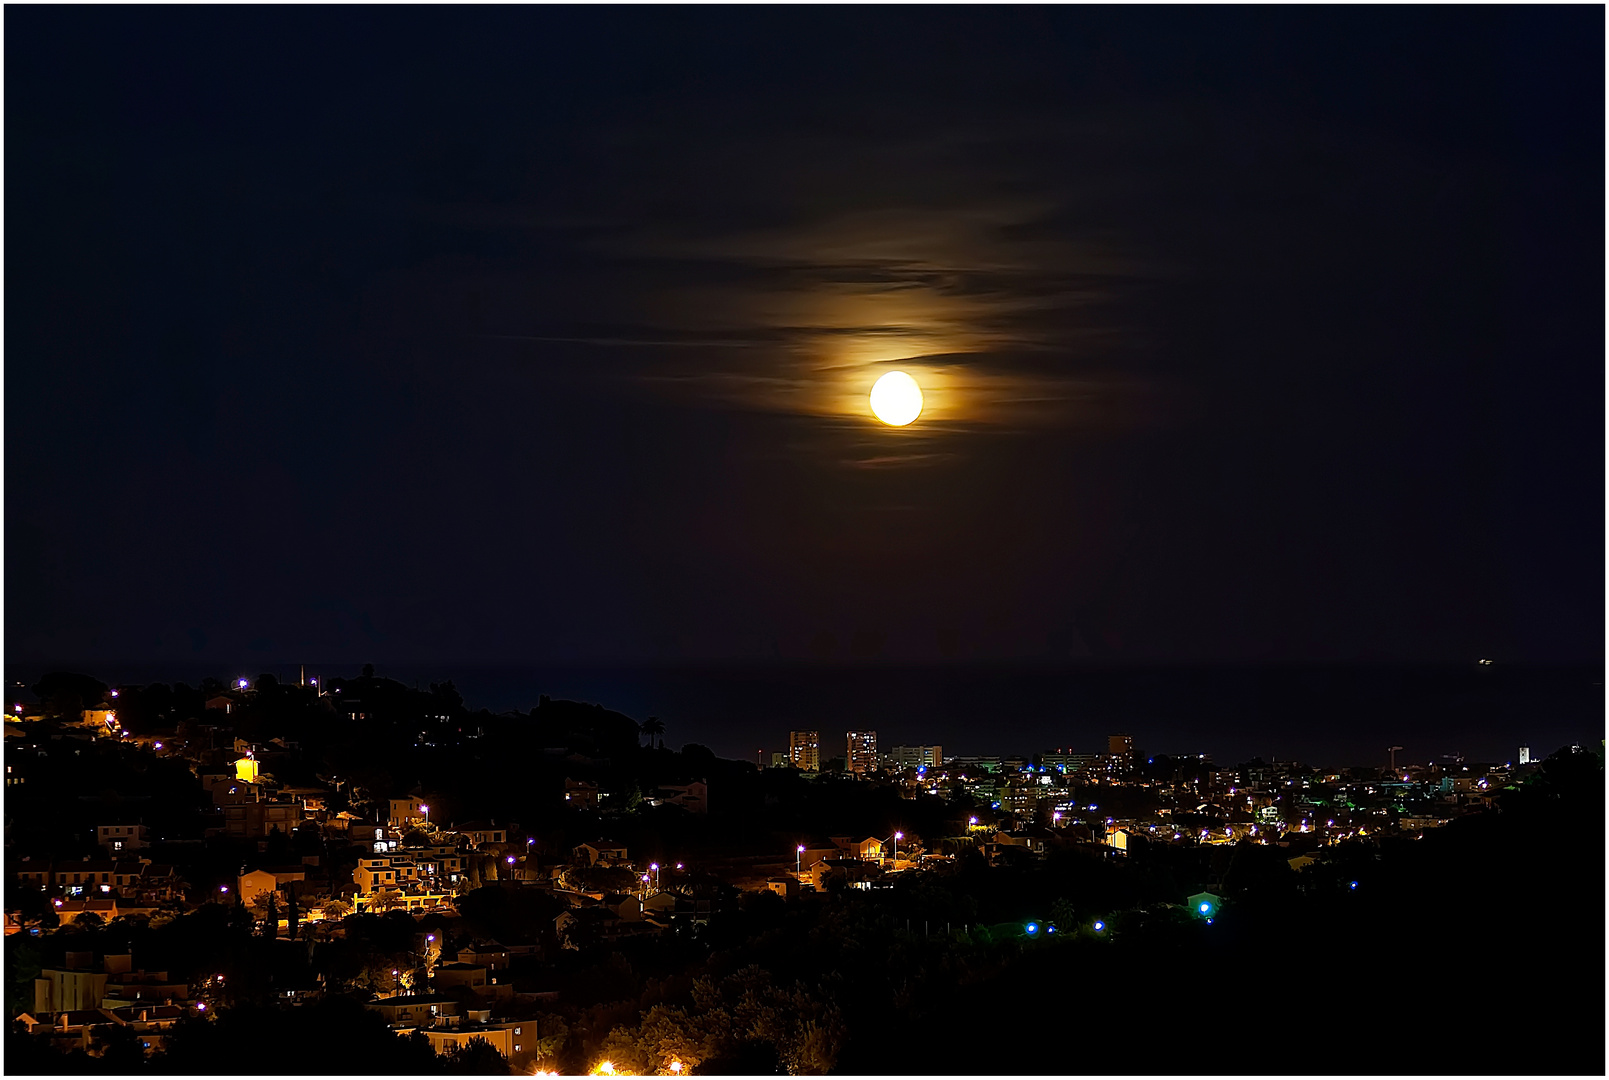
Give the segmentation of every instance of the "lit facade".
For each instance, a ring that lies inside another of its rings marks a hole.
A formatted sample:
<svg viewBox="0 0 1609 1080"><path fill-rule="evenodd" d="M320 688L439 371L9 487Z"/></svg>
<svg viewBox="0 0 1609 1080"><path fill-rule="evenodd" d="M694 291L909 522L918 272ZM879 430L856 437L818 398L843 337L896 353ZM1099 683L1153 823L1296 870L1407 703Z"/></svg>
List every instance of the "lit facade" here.
<svg viewBox="0 0 1609 1080"><path fill-rule="evenodd" d="M943 762L942 748L939 744L929 746L896 746L891 748L886 758L890 766L896 771L911 768L938 768Z"/></svg>
<svg viewBox="0 0 1609 1080"><path fill-rule="evenodd" d="M851 732L847 733L846 763L849 772L859 774L873 772L877 766L877 735L875 731Z"/></svg>
<svg viewBox="0 0 1609 1080"><path fill-rule="evenodd" d="M804 771L819 771L819 731L813 730L805 731L791 731L789 735L789 764Z"/></svg>

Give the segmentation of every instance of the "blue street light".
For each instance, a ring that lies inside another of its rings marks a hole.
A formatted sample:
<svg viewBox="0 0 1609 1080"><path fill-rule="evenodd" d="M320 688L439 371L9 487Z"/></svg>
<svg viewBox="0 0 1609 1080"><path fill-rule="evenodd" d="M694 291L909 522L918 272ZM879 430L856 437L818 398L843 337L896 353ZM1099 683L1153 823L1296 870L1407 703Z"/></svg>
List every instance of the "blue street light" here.
<svg viewBox="0 0 1609 1080"><path fill-rule="evenodd" d="M1025 928L1027 933L1030 935L1037 933L1038 928L1036 923L1029 922Z"/></svg>
<svg viewBox="0 0 1609 1080"><path fill-rule="evenodd" d="M1349 889L1356 890L1358 886L1358 881L1351 881L1349 884Z"/></svg>
<svg viewBox="0 0 1609 1080"><path fill-rule="evenodd" d="M1105 927L1105 922L1098 920L1093 923L1093 930L1098 933L1104 931Z"/></svg>

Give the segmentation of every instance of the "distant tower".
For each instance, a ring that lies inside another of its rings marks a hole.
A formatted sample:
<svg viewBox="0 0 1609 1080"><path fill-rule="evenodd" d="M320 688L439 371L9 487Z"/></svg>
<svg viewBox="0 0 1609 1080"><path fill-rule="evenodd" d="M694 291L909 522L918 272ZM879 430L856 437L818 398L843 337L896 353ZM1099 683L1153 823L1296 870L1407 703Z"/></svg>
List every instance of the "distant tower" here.
<svg viewBox="0 0 1609 1080"><path fill-rule="evenodd" d="M819 731L813 730L791 731L789 737L789 762L795 767L805 771L819 771Z"/></svg>
<svg viewBox="0 0 1609 1080"><path fill-rule="evenodd" d="M1387 748L1389 756L1389 770L1394 776L1396 772L1395 765L1395 752L1404 749L1402 746L1392 746Z"/></svg>
<svg viewBox="0 0 1609 1080"><path fill-rule="evenodd" d="M1108 737L1108 755L1112 758L1116 771L1120 773L1126 773L1131 770L1133 763L1133 737L1126 734L1115 734Z"/></svg>
<svg viewBox="0 0 1609 1080"><path fill-rule="evenodd" d="M877 735L875 731L850 732L846 733L847 745L846 760L848 772L858 774L874 772L877 764Z"/></svg>
<svg viewBox="0 0 1609 1080"><path fill-rule="evenodd" d="M1519 749L1519 756L1518 760L1520 765L1525 765L1531 763L1531 749L1527 746L1521 746Z"/></svg>

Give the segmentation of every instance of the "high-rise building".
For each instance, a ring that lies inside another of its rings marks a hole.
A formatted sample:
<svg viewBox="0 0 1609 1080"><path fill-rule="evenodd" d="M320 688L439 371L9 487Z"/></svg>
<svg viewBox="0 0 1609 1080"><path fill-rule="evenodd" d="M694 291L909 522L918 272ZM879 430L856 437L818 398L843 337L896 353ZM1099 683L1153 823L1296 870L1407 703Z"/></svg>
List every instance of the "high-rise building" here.
<svg viewBox="0 0 1609 1080"><path fill-rule="evenodd" d="M846 760L848 772L860 774L875 771L877 766L877 735L875 731L851 731L846 734L847 743Z"/></svg>
<svg viewBox="0 0 1609 1080"><path fill-rule="evenodd" d="M1134 760L1133 736L1125 734L1109 735L1108 742L1108 755L1116 772L1120 773L1128 773L1132 768Z"/></svg>
<svg viewBox="0 0 1609 1080"><path fill-rule="evenodd" d="M938 745L930 746L896 746L891 748L885 759L890 767L896 771L908 768L936 768L943 763L942 748Z"/></svg>
<svg viewBox="0 0 1609 1080"><path fill-rule="evenodd" d="M813 772L819 770L819 732L815 730L791 731L789 737L789 763L800 770Z"/></svg>

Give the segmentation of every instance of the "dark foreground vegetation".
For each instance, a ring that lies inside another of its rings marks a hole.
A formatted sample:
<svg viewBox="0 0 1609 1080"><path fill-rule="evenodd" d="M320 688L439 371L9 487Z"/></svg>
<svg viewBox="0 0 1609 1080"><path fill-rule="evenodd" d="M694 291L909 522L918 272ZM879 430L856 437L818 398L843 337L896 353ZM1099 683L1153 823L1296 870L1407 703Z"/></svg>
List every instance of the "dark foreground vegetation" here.
<svg viewBox="0 0 1609 1080"><path fill-rule="evenodd" d="M1178 905L1191 868L1164 846L1120 860L1071 851L994 867L972 855L940 870L898 876L891 887L794 900L753 892L708 924L660 938L596 949L555 950L526 979L559 992L536 1021L544 1065L579 1074L608 1059L620 1072L664 1072L673 1059L693 1073L1005 1074L1036 1073L1603 1073L1604 1067L1604 765L1597 753L1564 751L1491 811L1409 839L1343 844L1297 873L1277 848L1241 845L1223 876L1224 905L1209 924ZM7 942L8 996L23 997L37 968L70 949L213 958L231 973L231 996L212 1019L187 1019L169 1033L165 1053L147 1059L112 1039L102 1057L56 1053L14 1033L7 1044L7 1073L429 1073L507 1071L501 1056L480 1046L437 1058L419 1036L399 1039L359 1003L391 957L406 951L426 924L453 933L551 934L551 912L527 892L494 885L462 899L462 919L418 922L403 913L348 918L345 938L303 943L261 938L239 909L214 904L160 926L114 924ZM293 1009L274 1005L276 987L322 976L329 994Z"/></svg>

